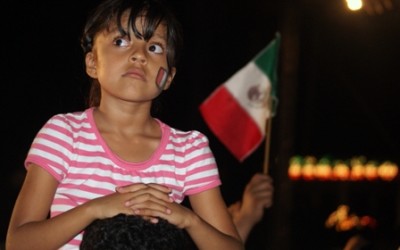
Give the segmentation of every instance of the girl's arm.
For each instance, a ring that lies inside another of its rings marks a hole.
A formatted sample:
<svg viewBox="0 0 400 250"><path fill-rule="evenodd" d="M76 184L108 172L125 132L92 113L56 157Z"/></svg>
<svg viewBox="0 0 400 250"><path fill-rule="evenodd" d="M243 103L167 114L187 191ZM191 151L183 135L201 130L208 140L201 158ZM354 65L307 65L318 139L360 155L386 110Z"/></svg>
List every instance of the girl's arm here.
<svg viewBox="0 0 400 250"><path fill-rule="evenodd" d="M65 244L80 232L95 219L111 217L120 213L133 214L133 210L125 205L126 201L135 197L142 197L141 193L161 193L157 190L153 189L149 190L146 186L142 185L135 186L136 192L124 194L117 193L94 199L74 208L55 217L48 219L50 208L58 183L53 177L39 166L31 165L28 169L26 178L16 202L10 222L6 242L6 246L7 250L40 249L56 249Z"/></svg>
<svg viewBox="0 0 400 250"><path fill-rule="evenodd" d="M32 165L28 168L26 177L15 204L8 230L6 244L8 250L16 249L20 250L25 249L56 249L64 244L83 229L93 218L85 206L73 210L61 216L58 216L53 219L47 219L49 214L50 208L58 183L53 177L39 166Z"/></svg>
<svg viewBox="0 0 400 250"><path fill-rule="evenodd" d="M15 204L8 230L6 244L8 250L16 249L20 250L25 249L55 249L60 247L67 242L77 234L92 221L95 219L95 214L90 212L90 206L83 205L53 218L48 220L50 208L58 183L55 178L40 167L35 165L28 166L26 177Z"/></svg>
<svg viewBox="0 0 400 250"><path fill-rule="evenodd" d="M237 231L223 199L219 187L214 188L189 197L190 203L193 210L196 214L194 222L189 225L186 229L199 249L205 249L209 250L214 249L244 249L244 245Z"/></svg>

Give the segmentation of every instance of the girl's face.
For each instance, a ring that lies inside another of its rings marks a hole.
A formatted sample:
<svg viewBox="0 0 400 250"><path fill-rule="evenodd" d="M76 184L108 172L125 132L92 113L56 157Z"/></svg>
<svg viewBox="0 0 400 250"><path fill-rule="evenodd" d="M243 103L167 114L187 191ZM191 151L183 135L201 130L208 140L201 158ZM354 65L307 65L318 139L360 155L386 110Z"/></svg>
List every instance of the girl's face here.
<svg viewBox="0 0 400 250"><path fill-rule="evenodd" d="M149 102L159 95L161 91L168 88L175 74L175 67L168 74L165 84L161 87L156 83L157 79L157 75L161 68L167 69L167 46L166 29L164 25L160 24L155 31L153 35L148 41L135 37L130 27L127 27L128 13L126 13L121 20L131 35L121 35L115 24L110 26L110 28L103 31L96 35L92 51L87 54L85 59L87 75L98 80L100 84L102 93L102 99L103 101L106 97L131 102ZM141 33L142 22L143 18L137 18L135 23Z"/></svg>

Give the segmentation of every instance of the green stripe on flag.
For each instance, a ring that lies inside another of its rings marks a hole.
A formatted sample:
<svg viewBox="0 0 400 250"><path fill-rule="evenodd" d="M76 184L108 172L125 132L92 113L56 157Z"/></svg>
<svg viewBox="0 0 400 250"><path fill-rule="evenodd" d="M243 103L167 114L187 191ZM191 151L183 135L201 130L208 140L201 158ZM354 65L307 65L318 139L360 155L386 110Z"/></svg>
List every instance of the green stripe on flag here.
<svg viewBox="0 0 400 250"><path fill-rule="evenodd" d="M268 77L271 81L272 89L271 95L275 97L276 97L277 85L277 66L279 54L280 40L280 34L276 32L276 38L269 43L255 58L254 60L256 64Z"/></svg>
<svg viewBox="0 0 400 250"><path fill-rule="evenodd" d="M277 96L277 86L278 76L277 69L281 37L278 31L275 36L275 39L270 42L254 59L255 63L261 71L262 71L267 75L271 82L271 95L273 102L271 109L273 116L276 112L277 102L278 101Z"/></svg>

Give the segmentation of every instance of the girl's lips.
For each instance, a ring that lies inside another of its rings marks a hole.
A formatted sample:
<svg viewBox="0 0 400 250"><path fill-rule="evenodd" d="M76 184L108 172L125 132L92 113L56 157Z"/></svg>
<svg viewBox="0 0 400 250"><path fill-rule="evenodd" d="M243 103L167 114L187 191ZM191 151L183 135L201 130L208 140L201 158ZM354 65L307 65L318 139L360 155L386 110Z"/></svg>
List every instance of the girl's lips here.
<svg viewBox="0 0 400 250"><path fill-rule="evenodd" d="M136 69L131 69L127 71L127 72L122 75L125 77L129 77L137 79L144 80L146 79L143 71L139 69L135 68Z"/></svg>

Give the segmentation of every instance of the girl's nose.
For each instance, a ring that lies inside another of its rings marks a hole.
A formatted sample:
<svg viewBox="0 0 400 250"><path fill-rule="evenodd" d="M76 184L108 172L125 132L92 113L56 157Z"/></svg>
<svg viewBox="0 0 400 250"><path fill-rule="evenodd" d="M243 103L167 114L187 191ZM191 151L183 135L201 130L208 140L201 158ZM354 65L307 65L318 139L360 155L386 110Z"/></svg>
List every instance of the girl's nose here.
<svg viewBox="0 0 400 250"><path fill-rule="evenodd" d="M131 56L131 60L134 62L138 62L139 63L144 64L148 61L146 59L145 52L142 50L144 49L138 48L140 49L135 49L132 54Z"/></svg>

